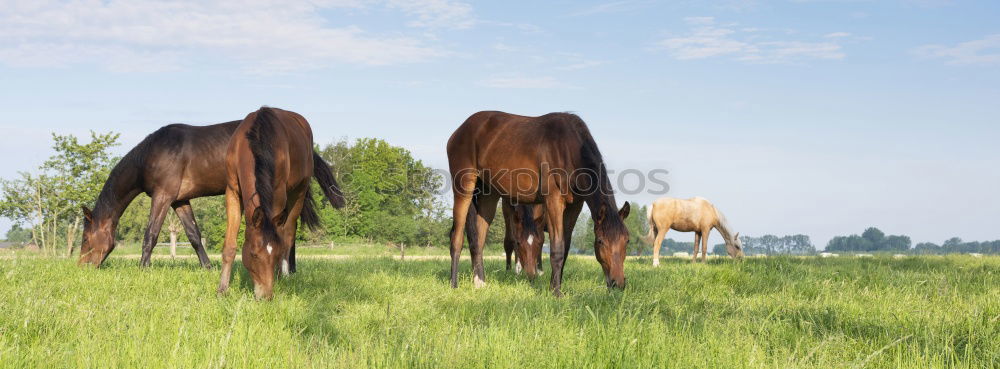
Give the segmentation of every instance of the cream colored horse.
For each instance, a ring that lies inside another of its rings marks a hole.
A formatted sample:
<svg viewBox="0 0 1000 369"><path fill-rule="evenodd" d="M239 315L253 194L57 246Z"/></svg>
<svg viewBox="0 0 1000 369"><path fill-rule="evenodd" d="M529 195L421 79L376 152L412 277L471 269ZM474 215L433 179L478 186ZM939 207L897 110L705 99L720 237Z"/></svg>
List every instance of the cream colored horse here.
<svg viewBox="0 0 1000 369"><path fill-rule="evenodd" d="M653 265L659 266L659 254L662 243L667 233L671 229L682 232L695 232L694 250L692 261L696 263L700 244L702 253L702 263L706 258L709 235L713 228L718 229L725 240L727 252L731 257L740 258L744 256L738 232L734 234L725 217L707 199L696 197L687 200L665 197L657 200L648 208L647 217L650 227L647 239L652 239L655 233Z"/></svg>

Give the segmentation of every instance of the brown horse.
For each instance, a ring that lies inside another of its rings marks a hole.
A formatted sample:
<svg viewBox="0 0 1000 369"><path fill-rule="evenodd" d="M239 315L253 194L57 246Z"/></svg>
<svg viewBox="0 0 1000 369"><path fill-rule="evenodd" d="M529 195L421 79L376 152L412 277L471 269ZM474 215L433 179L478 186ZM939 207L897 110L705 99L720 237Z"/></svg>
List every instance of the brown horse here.
<svg viewBox="0 0 1000 369"><path fill-rule="evenodd" d="M181 124L172 124L161 128L149 135L125 155L112 170L99 195L92 211L84 207L84 229L79 262L99 267L115 247L115 234L119 219L133 199L140 193L146 193L152 200L148 225L144 236L140 266L149 266L151 254L168 211L172 207L180 220L202 266L206 268L211 268L189 200L200 197L223 194L225 173L220 170L228 141L239 122L234 121L207 126L193 126Z"/></svg>
<svg viewBox="0 0 1000 369"><path fill-rule="evenodd" d="M222 255L222 271L218 293L225 293L229 287L242 211L246 218L245 240L242 249L242 261L253 280L255 295L258 299L271 299L276 269L281 261L287 260L293 243L299 216L308 224L318 222L310 192L310 181L314 174L313 132L305 118L296 113L275 108L263 107L257 111L249 114L241 123L230 140L226 157L227 186L226 195L227 227ZM281 263L282 271L287 275L287 264ZM326 167L327 174L331 171Z"/></svg>
<svg viewBox="0 0 1000 369"><path fill-rule="evenodd" d="M225 160L229 141L241 121L232 122L203 126L172 124L161 128L149 135L125 155L112 170L97 199L93 211L84 207L84 230L79 263L100 266L115 248L115 234L119 219L128 206L139 193L146 193L152 200L148 226L144 236L140 266L149 266L152 252L168 210L172 207L178 216L202 266L210 269L210 261L201 242L201 235L189 200L200 197L222 195L226 187ZM315 171L326 196L335 207L343 206L343 198L328 167L318 154L314 154ZM288 261L292 272L295 268L293 248Z"/></svg>
<svg viewBox="0 0 1000 369"><path fill-rule="evenodd" d="M544 204L551 242L551 262L552 273L550 287L556 296L560 296L563 268L570 245L573 228L584 203L589 206L595 225L595 255L603 269L608 287L625 288L624 263L628 232L623 221L630 211L627 202L619 212L601 154L586 125L578 116L567 113L553 113L538 117L519 116L495 111L474 113L450 137L447 147L454 194L453 223L451 238L451 285L457 289L458 265L469 208L475 203L477 224L470 247L475 286L484 286L485 273L483 269L482 250L488 229L495 215L497 202L501 199L522 204Z"/></svg>
<svg viewBox="0 0 1000 369"><path fill-rule="evenodd" d="M542 263L541 254L546 228L544 217L544 206L540 204L526 205L520 204L516 205L503 201L501 207L505 223L504 248L506 256L506 270L511 270L513 264L518 275L524 269L529 279L533 279L542 272ZM477 216L475 203L469 209L469 214L466 219L466 236L471 246L475 241ZM537 260L529 266L521 260Z"/></svg>

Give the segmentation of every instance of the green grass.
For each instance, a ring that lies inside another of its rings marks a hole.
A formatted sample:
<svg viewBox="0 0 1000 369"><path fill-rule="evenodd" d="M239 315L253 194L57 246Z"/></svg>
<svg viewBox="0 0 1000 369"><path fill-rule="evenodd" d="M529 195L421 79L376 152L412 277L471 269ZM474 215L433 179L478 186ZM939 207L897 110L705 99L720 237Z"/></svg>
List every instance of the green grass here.
<svg viewBox="0 0 1000 369"><path fill-rule="evenodd" d="M0 258L0 367L301 367L546 368L565 367L848 368L853 367L886 368L939 367L984 368L1000 366L1000 258L945 257L877 258L754 258L738 263L722 259L696 265L670 258L655 270L647 257L627 261L628 288L622 292L607 292L598 263L591 257L572 257L567 266L563 298L553 298L547 290L548 275L532 283L503 270L503 260L486 260L488 287L473 289L469 261L463 259L460 289L448 288L448 261L432 259L400 261L378 256L343 259L300 258L300 273L277 283L273 302L256 302L240 265L232 292L220 298L214 294L219 271L198 269L195 259L156 259L151 270L138 270L135 259L112 257L102 270L79 269L72 260L24 256Z"/></svg>

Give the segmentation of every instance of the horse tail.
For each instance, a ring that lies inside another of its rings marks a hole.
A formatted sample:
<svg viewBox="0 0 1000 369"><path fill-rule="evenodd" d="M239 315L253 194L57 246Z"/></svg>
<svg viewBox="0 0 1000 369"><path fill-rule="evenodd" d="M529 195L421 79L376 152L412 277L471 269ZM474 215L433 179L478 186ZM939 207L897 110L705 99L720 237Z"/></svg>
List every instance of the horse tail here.
<svg viewBox="0 0 1000 369"><path fill-rule="evenodd" d="M304 195L304 201L303 208L300 215L301 222L314 231L320 229L320 220L316 209L316 203L314 198L312 195L312 186L310 183L306 188Z"/></svg>
<svg viewBox="0 0 1000 369"><path fill-rule="evenodd" d="M655 203L650 205L647 209L647 221L649 225L649 230L648 234L643 239L648 243L652 244L655 240L654 239L655 234L658 232L656 224L653 219L653 211Z"/></svg>
<svg viewBox="0 0 1000 369"><path fill-rule="evenodd" d="M276 126L278 119L273 109L268 107L262 107L255 114L255 118L246 136L254 162L255 190L260 202L260 206L252 216L256 218L261 217L260 222L263 235L265 240L276 243L280 240L278 236L275 224L273 211L275 160L274 150L276 146L275 139Z"/></svg>
<svg viewBox="0 0 1000 369"><path fill-rule="evenodd" d="M472 196L472 202L471 202L466 220L466 235L471 248L475 244L475 240L477 240L479 231L477 227L478 223L477 218L478 218L477 205L478 200L476 196Z"/></svg>
<svg viewBox="0 0 1000 369"><path fill-rule="evenodd" d="M314 176L316 179L325 196L334 208L342 208L345 204L344 196L334 177L330 167L318 153L314 152L313 155Z"/></svg>

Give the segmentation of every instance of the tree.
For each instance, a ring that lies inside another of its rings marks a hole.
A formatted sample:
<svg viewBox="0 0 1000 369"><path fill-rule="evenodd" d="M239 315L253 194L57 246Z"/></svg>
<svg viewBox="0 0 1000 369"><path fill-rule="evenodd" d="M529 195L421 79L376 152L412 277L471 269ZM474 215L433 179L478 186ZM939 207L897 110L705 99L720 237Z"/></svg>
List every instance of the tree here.
<svg viewBox="0 0 1000 369"><path fill-rule="evenodd" d="M0 201L0 215L12 219L16 223L30 226L33 242L47 252L54 252L55 243L61 238L66 241L67 251L71 254L82 218L80 207L96 198L113 162L109 148L117 145L118 133L97 134L91 131L91 143L81 144L77 138L71 135L52 135L55 153L39 169L37 174L22 172L17 179L0 182L3 197Z"/></svg>
<svg viewBox="0 0 1000 369"><path fill-rule="evenodd" d="M75 136L52 134L56 154L48 159L43 165L43 169L58 173L59 179L56 191L60 194L68 223L66 231L67 255L72 255L77 231L81 225L82 214L78 209L85 205L90 204L100 191L115 161L108 150L118 144L119 133L111 133L99 134L91 132L91 142L82 145Z"/></svg>
<svg viewBox="0 0 1000 369"><path fill-rule="evenodd" d="M17 224L13 224L6 234L5 238L9 242L24 244L31 241L31 230L22 228Z"/></svg>
<svg viewBox="0 0 1000 369"><path fill-rule="evenodd" d="M875 227L869 227L863 232L861 237L868 241L870 245L875 246L874 249L880 249L885 239L885 235L882 231Z"/></svg>
<svg viewBox="0 0 1000 369"><path fill-rule="evenodd" d="M765 235L760 237L742 236L740 237L743 244L745 254L750 255L775 255L779 254L800 255L807 255L815 253L815 249L808 235L797 234L799 235L787 235L782 237L778 237L773 235ZM716 247L716 252L722 255L726 255L726 250L723 244L721 249Z"/></svg>
<svg viewBox="0 0 1000 369"><path fill-rule="evenodd" d="M441 241L447 232L440 232L438 218L443 206L435 197L435 190L441 187L443 179L404 148L393 146L384 140L373 138L362 138L350 143L344 140L328 145L321 150L321 156L333 167L335 176L348 200L345 208L336 211L324 201L318 201L320 217L331 236L359 236L366 239L409 244L428 244ZM502 227L495 224L490 233L492 239L503 238ZM321 192L313 191L317 197Z"/></svg>
<svg viewBox="0 0 1000 369"><path fill-rule="evenodd" d="M884 250L891 251L898 251L896 252L906 251L910 249L912 242L909 236L902 235L891 235L886 237L884 243Z"/></svg>

